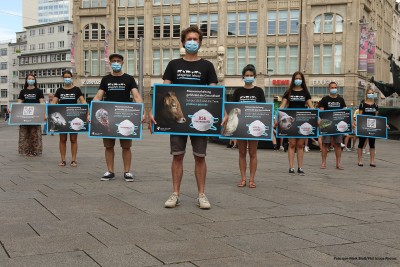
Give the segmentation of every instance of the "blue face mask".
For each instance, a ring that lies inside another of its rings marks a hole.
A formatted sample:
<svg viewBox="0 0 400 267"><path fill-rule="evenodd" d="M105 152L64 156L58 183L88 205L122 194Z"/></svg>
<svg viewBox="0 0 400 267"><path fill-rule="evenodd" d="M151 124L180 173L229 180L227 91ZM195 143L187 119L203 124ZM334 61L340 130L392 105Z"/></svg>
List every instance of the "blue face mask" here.
<svg viewBox="0 0 400 267"><path fill-rule="evenodd" d="M367 94L367 98L372 99L376 98L375 97L375 94L374 93L372 94Z"/></svg>
<svg viewBox="0 0 400 267"><path fill-rule="evenodd" d="M193 40L190 40L185 42L185 49L187 53L192 54L196 54L199 49L199 43L197 43L197 42Z"/></svg>
<svg viewBox="0 0 400 267"><path fill-rule="evenodd" d="M30 85L30 86L35 84L35 80L27 80L27 84Z"/></svg>
<svg viewBox="0 0 400 267"><path fill-rule="evenodd" d="M336 95L338 90L336 89L330 89L330 94L335 95Z"/></svg>
<svg viewBox="0 0 400 267"><path fill-rule="evenodd" d="M64 78L64 84L72 84L72 78Z"/></svg>
<svg viewBox="0 0 400 267"><path fill-rule="evenodd" d="M252 76L247 76L249 77L244 77L244 79L243 79L246 84L252 84L255 80L256 79Z"/></svg>
<svg viewBox="0 0 400 267"><path fill-rule="evenodd" d="M117 62L113 62L111 65L113 71L116 72L120 72L122 67L122 66L121 64Z"/></svg>
<svg viewBox="0 0 400 267"><path fill-rule="evenodd" d="M294 85L297 86L301 86L302 84L302 80L300 79L295 79L294 81Z"/></svg>

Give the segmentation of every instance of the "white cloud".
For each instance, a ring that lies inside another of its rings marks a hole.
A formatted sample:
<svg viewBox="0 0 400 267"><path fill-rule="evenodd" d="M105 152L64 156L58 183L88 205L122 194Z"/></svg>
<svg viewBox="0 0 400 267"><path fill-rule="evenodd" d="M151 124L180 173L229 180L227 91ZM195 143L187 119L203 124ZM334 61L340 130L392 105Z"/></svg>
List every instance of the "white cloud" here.
<svg viewBox="0 0 400 267"><path fill-rule="evenodd" d="M6 42L15 41L16 37L16 35L13 31L6 27L0 26L0 42Z"/></svg>

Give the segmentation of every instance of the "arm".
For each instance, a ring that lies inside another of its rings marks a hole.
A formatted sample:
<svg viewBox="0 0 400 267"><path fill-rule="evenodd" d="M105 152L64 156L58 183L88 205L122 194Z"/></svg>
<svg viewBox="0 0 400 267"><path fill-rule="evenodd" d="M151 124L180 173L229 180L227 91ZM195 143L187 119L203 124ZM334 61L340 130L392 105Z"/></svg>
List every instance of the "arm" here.
<svg viewBox="0 0 400 267"><path fill-rule="evenodd" d="M286 108L286 107L288 103L288 101L285 97L284 99L283 97L282 102L279 108Z"/></svg>
<svg viewBox="0 0 400 267"><path fill-rule="evenodd" d="M105 92L104 90L100 88L97 93L93 99L93 101L98 101L103 99Z"/></svg>
<svg viewBox="0 0 400 267"><path fill-rule="evenodd" d="M314 108L312 103L311 99L308 99L306 102L307 106L311 109Z"/></svg>
<svg viewBox="0 0 400 267"><path fill-rule="evenodd" d="M57 104L59 100L58 97L54 96L52 101L51 104Z"/></svg>
<svg viewBox="0 0 400 267"><path fill-rule="evenodd" d="M131 93L133 97L133 101L137 103L143 103L143 100L137 88L132 88L131 91ZM146 121L146 113L145 111L143 112L142 123Z"/></svg>
<svg viewBox="0 0 400 267"><path fill-rule="evenodd" d="M87 104L87 103L83 96L80 96L79 99L78 99L81 104Z"/></svg>
<svg viewBox="0 0 400 267"><path fill-rule="evenodd" d="M45 104L44 98L40 98L39 101L41 104Z"/></svg>

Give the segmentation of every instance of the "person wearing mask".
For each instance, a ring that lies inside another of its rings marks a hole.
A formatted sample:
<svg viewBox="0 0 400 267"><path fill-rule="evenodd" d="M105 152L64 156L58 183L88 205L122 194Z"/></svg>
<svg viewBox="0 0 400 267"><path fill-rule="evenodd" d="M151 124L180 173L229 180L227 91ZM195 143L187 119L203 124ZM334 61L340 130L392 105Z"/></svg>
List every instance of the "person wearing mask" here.
<svg viewBox="0 0 400 267"><path fill-rule="evenodd" d="M368 87L366 91L366 97L365 99L361 101L359 108L359 114L377 116L379 107L378 106L375 102L375 91L370 87ZM366 141L368 140L370 156L370 166L372 167L376 167L375 160L375 138L359 137L358 152L358 166L362 167L363 165L362 158L363 150L365 147Z"/></svg>
<svg viewBox="0 0 400 267"><path fill-rule="evenodd" d="M73 85L72 73L67 70L62 73L64 86L58 89L55 94L51 103L54 104L77 104L78 100L82 104L86 104L86 102L80 89L80 88ZM68 134L59 134L59 145L61 160L58 166L62 167L66 166L66 145L68 137ZM72 156L70 166L77 167L77 163L76 159L78 147L77 140L78 134L74 133L69 134L70 138L71 146L71 152Z"/></svg>
<svg viewBox="0 0 400 267"><path fill-rule="evenodd" d="M342 151L341 149L341 145L343 138L343 134L339 134L337 135L323 136L322 139L323 143L322 148L322 160L321 169L326 169L326 164L327 154L329 145L333 142L334 146L336 161L336 168L339 170L343 170L344 168L341 163L341 155ZM332 81L328 86L329 95L326 96L321 99L318 105L321 110L329 110L340 109L347 108L344 99L338 94L337 83Z"/></svg>
<svg viewBox="0 0 400 267"><path fill-rule="evenodd" d="M37 156L42 154L42 146L41 125L19 125L19 143L18 150L19 154L24 155L31 157ZM38 88L36 77L32 74L28 74L25 79L24 89L22 89L19 95L18 99L18 103L39 103L44 104L44 96L42 90Z"/></svg>
<svg viewBox="0 0 400 267"><path fill-rule="evenodd" d="M203 85L215 85L219 82L217 76L213 63L199 57L198 52L202 44L203 34L197 26L191 26L181 31L181 42L185 50L185 55L181 58L170 61L163 75L164 84L180 84ZM170 135L170 146L173 157L171 168L173 188L173 192L163 206L167 208L173 208L180 204L180 188L183 176L183 161L185 153L187 140L188 136L182 135ZM207 137L203 136L190 136L195 164L195 175L197 183L198 194L197 203L200 209L210 209L211 205L205 194L206 171L207 173L206 161ZM149 117L149 129L152 130L152 124L157 124L151 111ZM185 71L185 76L178 76L178 71ZM196 78L191 76L193 72L197 73Z"/></svg>
<svg viewBox="0 0 400 267"><path fill-rule="evenodd" d="M246 160L247 148L249 153L250 159L250 165L249 188L257 188L254 180L256 172L257 166L257 154L258 140L237 140L238 147L239 151L239 167L241 175L241 181L236 185L239 187L245 187L247 179L246 176L246 168L247 164ZM244 82L244 86L235 90L233 96L233 102L265 102L265 96L263 91L260 87L254 86L254 82L256 77L256 70L253 65L249 64L243 68L242 73L242 77ZM222 124L225 126L228 118L226 113Z"/></svg>
<svg viewBox="0 0 400 267"><path fill-rule="evenodd" d="M92 101L97 101L102 100L105 96L107 101L118 102L130 102L131 96L132 94L133 101L139 103L143 102L142 98L137 88L136 82L133 76L123 73L122 68L124 61L124 57L119 54L112 54L108 57L111 65L112 72L102 78L98 91ZM115 179L114 166L114 154L115 139L111 138L103 138L103 142L105 149L105 156L107 168L108 169L101 178L101 181L107 181ZM119 139L122 150L122 156L124 168L124 178L126 182L134 182L134 177L130 170L131 166L131 159L132 155L131 152L132 140L126 139Z"/></svg>
<svg viewBox="0 0 400 267"><path fill-rule="evenodd" d="M280 108L314 108L311 100L311 96L307 87L303 73L297 70L292 76L291 82L288 90L284 94L282 98L282 102ZM289 174L295 175L294 163L295 151L297 151L297 160L298 166L297 173L302 176L305 175L303 168L303 162L305 138L289 138L288 152L289 166Z"/></svg>

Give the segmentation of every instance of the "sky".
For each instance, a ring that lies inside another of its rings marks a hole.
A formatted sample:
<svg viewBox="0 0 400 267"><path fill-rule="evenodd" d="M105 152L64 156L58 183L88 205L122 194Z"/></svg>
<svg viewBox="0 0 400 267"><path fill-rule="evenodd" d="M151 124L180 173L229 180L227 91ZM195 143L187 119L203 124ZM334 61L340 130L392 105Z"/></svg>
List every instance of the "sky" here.
<svg viewBox="0 0 400 267"><path fill-rule="evenodd" d="M22 0L0 0L1 5L0 14L0 43L7 42L11 40L15 40L15 32L23 31L22 24Z"/></svg>

